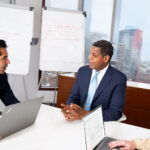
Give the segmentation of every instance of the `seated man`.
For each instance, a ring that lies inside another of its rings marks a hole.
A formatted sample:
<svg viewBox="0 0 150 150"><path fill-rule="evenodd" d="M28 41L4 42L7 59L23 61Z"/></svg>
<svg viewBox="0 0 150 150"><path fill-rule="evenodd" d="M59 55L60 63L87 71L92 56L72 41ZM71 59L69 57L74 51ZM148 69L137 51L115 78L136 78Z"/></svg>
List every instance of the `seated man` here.
<svg viewBox="0 0 150 150"><path fill-rule="evenodd" d="M9 105L14 104L19 102L14 95L11 89L7 79L7 75L6 75L5 71L8 65L9 63L10 65L10 62L8 58L8 54L6 49L7 47L7 46L4 40L0 40L0 98L5 105Z"/></svg>
<svg viewBox="0 0 150 150"><path fill-rule="evenodd" d="M60 105L64 108L62 108L62 112L66 119L66 120L70 121L75 120L81 120L83 116L84 116L94 109L100 105L102 105L103 113L103 117L104 121L110 121L117 120L122 116L122 112L124 105L125 101L126 81L127 79L125 75L116 69L112 67L109 63L113 54L113 48L111 43L107 41L103 40L95 42L92 46L91 51L89 57L89 64L88 66L84 66L79 69L75 83L73 87L70 95L67 101L67 105L63 104Z"/></svg>

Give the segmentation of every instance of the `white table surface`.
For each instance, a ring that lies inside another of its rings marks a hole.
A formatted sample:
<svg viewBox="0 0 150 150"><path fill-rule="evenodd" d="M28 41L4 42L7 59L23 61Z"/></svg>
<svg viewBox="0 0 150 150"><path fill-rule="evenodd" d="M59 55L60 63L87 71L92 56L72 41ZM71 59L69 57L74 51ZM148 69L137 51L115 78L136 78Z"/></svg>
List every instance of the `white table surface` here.
<svg viewBox="0 0 150 150"><path fill-rule="evenodd" d="M66 121L61 113L60 109L45 105L42 105L35 123L31 126L4 139L0 141L0 150L61 150L85 150L85 146L84 131L82 121L78 121L68 122ZM148 129L138 127L118 122L107 122L105 123L106 135L112 137L119 139L130 139L139 137L143 138L150 137L150 130Z"/></svg>

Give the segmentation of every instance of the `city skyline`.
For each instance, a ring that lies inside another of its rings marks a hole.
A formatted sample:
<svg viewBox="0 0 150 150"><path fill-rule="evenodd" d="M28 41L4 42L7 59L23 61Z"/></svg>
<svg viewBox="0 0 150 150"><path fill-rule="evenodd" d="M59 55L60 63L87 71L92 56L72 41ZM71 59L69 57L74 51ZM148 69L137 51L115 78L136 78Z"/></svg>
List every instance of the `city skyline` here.
<svg viewBox="0 0 150 150"><path fill-rule="evenodd" d="M150 61L142 61L141 57L143 36L143 31L142 31L138 29L124 29L126 30L121 30L119 31L120 35L119 40L117 43L112 43L114 48L114 52L113 56L111 60L111 65L118 69L127 75L128 79L128 80L133 81L146 83L150 83ZM91 40L89 40L91 44L96 41L104 39L107 40L108 36L106 33L98 32L90 32L90 36ZM123 46L124 44L125 46L125 47ZM121 44L116 44L119 43Z"/></svg>

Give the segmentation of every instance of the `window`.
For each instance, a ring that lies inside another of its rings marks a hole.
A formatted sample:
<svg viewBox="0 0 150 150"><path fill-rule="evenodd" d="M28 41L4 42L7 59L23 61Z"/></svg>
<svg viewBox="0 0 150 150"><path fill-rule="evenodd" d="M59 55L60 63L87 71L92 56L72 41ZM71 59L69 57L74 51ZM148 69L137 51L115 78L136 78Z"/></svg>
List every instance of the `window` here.
<svg viewBox="0 0 150 150"><path fill-rule="evenodd" d="M86 34L85 59L86 57L85 63L89 62L88 61L88 57L91 46L93 42L102 39L109 40L111 39L114 49L114 54L111 61L112 65L124 73L125 73L128 79L128 83L133 83L139 82L146 83L150 83L150 46L149 42L150 36L150 19L149 21L150 8L149 10L150 1L144 0L140 1L134 0L94 0L92 1L88 0L84 0L83 10L87 12L86 25ZM113 16L113 12L116 14ZM135 80L137 82L131 82ZM134 87L137 84L133 84ZM144 89L146 85L148 85L144 84ZM140 84L142 83L138 83L138 85Z"/></svg>
<svg viewBox="0 0 150 150"><path fill-rule="evenodd" d="M106 40L110 40L111 26L112 19L113 5L113 0L84 0L83 10L86 11L87 15L86 20L86 30L85 49L85 63L88 63L88 57L92 43L98 40L104 39Z"/></svg>
<svg viewBox="0 0 150 150"><path fill-rule="evenodd" d="M150 19L149 21L150 8L149 10L150 1L144 0L140 1L134 0L118 0L117 3L116 16L115 21L113 41L122 45L122 49L118 48L118 49L115 54L117 57L116 61L114 61L115 67L119 69L124 73L127 75L129 81L133 81L146 83L150 83L150 45L149 41L150 37Z"/></svg>
<svg viewBox="0 0 150 150"><path fill-rule="evenodd" d="M77 10L78 8L78 0L46 0L45 6L46 5L48 7L61 8L66 9Z"/></svg>

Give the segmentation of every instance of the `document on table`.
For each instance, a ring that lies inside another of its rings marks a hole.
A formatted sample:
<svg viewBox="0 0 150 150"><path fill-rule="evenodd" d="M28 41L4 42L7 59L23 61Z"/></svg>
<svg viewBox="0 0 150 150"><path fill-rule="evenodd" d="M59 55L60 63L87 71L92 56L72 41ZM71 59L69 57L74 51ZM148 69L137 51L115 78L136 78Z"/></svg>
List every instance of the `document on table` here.
<svg viewBox="0 0 150 150"><path fill-rule="evenodd" d="M87 148L89 150L93 149L105 136L104 126L102 112L102 107L100 107L98 108L83 118L84 125L85 135L86 142Z"/></svg>

